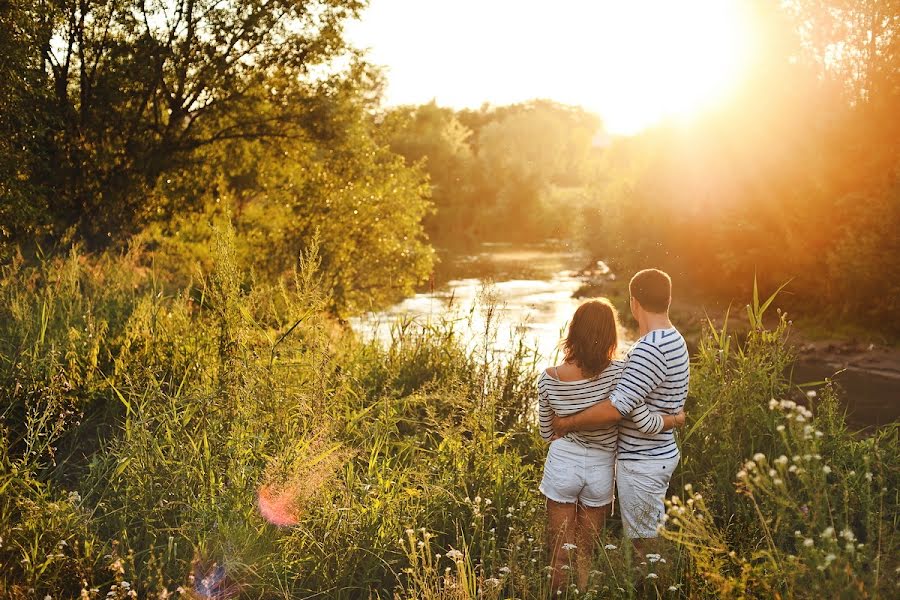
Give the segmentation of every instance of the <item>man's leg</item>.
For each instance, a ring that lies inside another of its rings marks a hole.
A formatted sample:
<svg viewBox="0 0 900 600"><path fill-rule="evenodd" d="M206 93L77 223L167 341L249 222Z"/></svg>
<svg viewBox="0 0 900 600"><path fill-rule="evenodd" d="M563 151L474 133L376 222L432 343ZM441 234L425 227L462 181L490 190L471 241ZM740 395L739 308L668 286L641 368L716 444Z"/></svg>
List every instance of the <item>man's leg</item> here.
<svg viewBox="0 0 900 600"><path fill-rule="evenodd" d="M626 537L631 538L638 550L644 551L648 544L645 540L651 540L658 537L658 527L662 524L665 513L664 501L672 474L679 460L679 456L669 459L650 459L618 461L617 486L621 514Z"/></svg>

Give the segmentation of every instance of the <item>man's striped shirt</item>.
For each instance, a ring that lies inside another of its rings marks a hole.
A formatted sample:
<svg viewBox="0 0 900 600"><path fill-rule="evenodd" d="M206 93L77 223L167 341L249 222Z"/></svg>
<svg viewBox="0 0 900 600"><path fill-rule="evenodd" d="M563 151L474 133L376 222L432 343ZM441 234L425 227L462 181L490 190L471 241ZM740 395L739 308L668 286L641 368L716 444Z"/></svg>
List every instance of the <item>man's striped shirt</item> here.
<svg viewBox="0 0 900 600"><path fill-rule="evenodd" d="M618 429L618 460L660 459L674 457L679 453L672 430L662 432L662 419L659 414L675 414L682 410L688 393L689 377L689 355L685 340L675 328L652 330L637 341L630 351L620 378L610 398L613 405L623 416ZM648 417L647 407L652 411Z"/></svg>

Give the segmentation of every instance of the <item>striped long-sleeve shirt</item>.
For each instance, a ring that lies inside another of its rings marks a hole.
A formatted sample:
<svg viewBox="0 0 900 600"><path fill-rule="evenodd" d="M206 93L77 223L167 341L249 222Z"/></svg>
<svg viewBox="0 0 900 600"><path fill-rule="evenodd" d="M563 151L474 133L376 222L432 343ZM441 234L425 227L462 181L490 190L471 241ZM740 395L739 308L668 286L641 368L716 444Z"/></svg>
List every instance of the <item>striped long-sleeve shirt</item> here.
<svg viewBox="0 0 900 600"><path fill-rule="evenodd" d="M662 417L653 413L674 414L682 410L687 396L689 380L689 355L684 338L675 328L652 330L637 341L629 353L623 371L610 399L613 405L623 416L618 429L618 460L662 459L673 457L679 453L672 430L662 432ZM647 406L652 412L648 417Z"/></svg>

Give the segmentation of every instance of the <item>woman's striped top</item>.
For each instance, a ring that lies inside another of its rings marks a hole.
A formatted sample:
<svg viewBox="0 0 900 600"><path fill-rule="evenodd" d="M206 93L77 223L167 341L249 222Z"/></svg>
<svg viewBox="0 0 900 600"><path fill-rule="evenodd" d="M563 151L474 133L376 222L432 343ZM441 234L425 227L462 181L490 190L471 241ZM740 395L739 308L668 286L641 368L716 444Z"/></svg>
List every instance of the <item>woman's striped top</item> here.
<svg viewBox="0 0 900 600"><path fill-rule="evenodd" d="M544 440L549 440L553 434L551 423L554 413L563 416L572 415L610 397L625 364L623 361L615 360L595 378L564 382L551 377L545 370L538 377L538 405L540 432ZM616 425L594 430L571 432L564 437L585 447L612 451L616 450L617 432Z"/></svg>
<svg viewBox="0 0 900 600"><path fill-rule="evenodd" d="M619 381L610 399L613 405L624 417L619 423L618 438L618 460L662 459L676 456L679 451L672 431L661 432L661 417L659 424L647 422L647 407L652 413L675 414L683 409L688 391L690 366L687 345L681 334L674 328L652 330L637 341L630 351Z"/></svg>

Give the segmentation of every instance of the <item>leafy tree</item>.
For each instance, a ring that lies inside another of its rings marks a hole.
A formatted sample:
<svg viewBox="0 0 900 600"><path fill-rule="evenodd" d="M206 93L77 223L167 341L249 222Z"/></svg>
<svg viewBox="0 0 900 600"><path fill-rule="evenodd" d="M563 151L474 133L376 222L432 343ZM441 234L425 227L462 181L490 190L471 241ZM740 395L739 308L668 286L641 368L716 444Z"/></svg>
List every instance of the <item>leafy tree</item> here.
<svg viewBox="0 0 900 600"><path fill-rule="evenodd" d="M71 0L55 3L23 3L8 9L7 18L16 23L34 22L32 34L18 33L18 39L25 42L20 61L39 65L35 84L17 78L18 66L5 73L4 85L28 100L32 110L48 115L49 125L40 142L52 171L48 169L48 211L55 235L71 228L95 247L134 230L163 207L148 202L148 196L163 174L191 164L202 148L227 140L295 137L302 133L293 107L284 103L279 110L261 114L256 110L268 95L279 95L267 82L273 74L299 81L312 81L318 70L347 51L341 36L342 21L357 14L362 4L357 0L284 0L223 3L212 0L185 0L140 2Z"/></svg>

